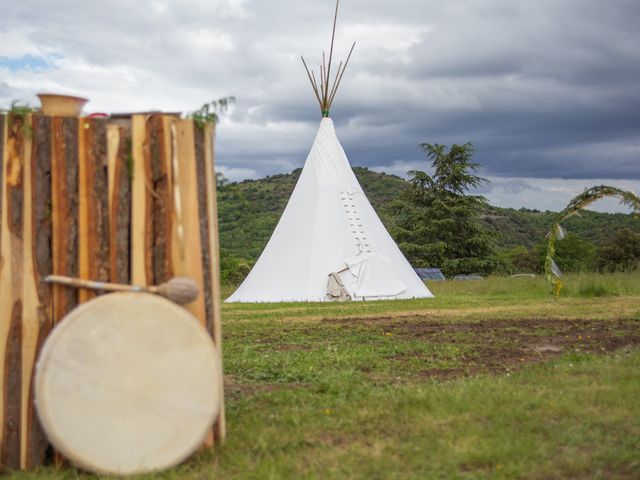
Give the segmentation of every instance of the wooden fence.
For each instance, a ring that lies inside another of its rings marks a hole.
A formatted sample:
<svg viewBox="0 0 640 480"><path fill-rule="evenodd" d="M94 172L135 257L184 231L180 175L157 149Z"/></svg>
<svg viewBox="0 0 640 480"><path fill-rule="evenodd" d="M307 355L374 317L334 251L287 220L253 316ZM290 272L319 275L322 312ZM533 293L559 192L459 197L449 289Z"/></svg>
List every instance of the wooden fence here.
<svg viewBox="0 0 640 480"><path fill-rule="evenodd" d="M95 292L45 284L42 279L49 273L96 280L145 285L159 284L174 276L189 276L199 284L202 293L195 302L186 306L210 333L221 352L219 255L213 143L214 129L212 125L198 126L191 120L160 114L142 114L98 119L9 114L0 116L0 358L3 378L0 397L0 467L30 469L42 464L46 458L48 443L38 421L33 402L33 372L38 353L50 330L72 309L95 296ZM222 401L220 415L207 441L208 447L225 437L224 405Z"/></svg>

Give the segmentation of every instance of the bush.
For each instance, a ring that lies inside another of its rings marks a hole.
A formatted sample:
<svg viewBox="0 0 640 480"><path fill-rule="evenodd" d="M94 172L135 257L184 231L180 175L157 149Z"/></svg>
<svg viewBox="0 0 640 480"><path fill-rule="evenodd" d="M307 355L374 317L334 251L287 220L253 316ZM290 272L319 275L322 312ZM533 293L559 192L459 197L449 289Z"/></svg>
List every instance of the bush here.
<svg viewBox="0 0 640 480"><path fill-rule="evenodd" d="M574 234L568 234L564 239L556 241L555 245L556 253L554 259L563 273L578 273L592 271L594 267L594 261L596 252L596 248L594 244ZM547 247L547 238L535 246L536 253L540 260L540 265L543 265Z"/></svg>
<svg viewBox="0 0 640 480"><path fill-rule="evenodd" d="M234 257L225 250L223 249L220 254L220 277L222 285L238 285L246 278L252 267L248 261Z"/></svg>
<svg viewBox="0 0 640 480"><path fill-rule="evenodd" d="M618 272L631 271L640 269L640 235L634 232L627 228L618 231L611 241L598 249L595 260L596 265L599 271L608 272Z"/></svg>

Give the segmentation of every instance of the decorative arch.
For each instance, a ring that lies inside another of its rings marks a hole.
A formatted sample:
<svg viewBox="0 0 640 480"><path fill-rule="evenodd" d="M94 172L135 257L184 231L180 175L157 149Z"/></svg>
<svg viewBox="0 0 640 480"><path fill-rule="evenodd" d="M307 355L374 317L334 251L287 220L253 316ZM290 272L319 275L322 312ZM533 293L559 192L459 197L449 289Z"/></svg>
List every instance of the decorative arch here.
<svg viewBox="0 0 640 480"><path fill-rule="evenodd" d="M606 197L614 197L618 198L621 204L628 206L637 217L640 218L640 197L631 191L627 191L611 186L602 185L589 188L582 193L571 200L567 207L558 214L551 229L547 235L548 242L544 266L545 277L552 285L553 296L557 299L563 286L560 269L554 261L556 240L564 238L565 232L561 225L563 221L569 218L596 201Z"/></svg>

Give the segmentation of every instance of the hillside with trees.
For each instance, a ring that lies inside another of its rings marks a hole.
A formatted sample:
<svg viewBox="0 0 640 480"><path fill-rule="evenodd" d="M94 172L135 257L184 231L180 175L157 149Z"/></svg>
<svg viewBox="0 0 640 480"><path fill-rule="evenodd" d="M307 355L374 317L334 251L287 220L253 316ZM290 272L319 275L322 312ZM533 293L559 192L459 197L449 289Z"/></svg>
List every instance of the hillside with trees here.
<svg viewBox="0 0 640 480"><path fill-rule="evenodd" d="M264 248L284 209L301 171L297 169L289 174L275 175L260 179L229 183L219 179L218 202L221 246L223 253L223 271L236 271L236 277L225 280L237 281L245 274ZM516 263L515 271L533 271L538 263L544 238L554 220L555 212L526 209L502 208L484 204L476 220L493 233L494 242L497 249L495 269L503 272L502 263ZM593 249L579 245L582 251L589 252L590 259L595 262L596 248L603 246L624 229L640 235L640 221L627 214L613 214L584 211L580 215L567 220L563 225L570 234L563 242L567 244L566 250L571 252L570 242L587 242ZM363 167L353 167L354 171L368 198L389 231L397 231L398 217L393 212L392 203L410 188L410 183L397 176L373 171ZM558 263L563 267L561 256Z"/></svg>

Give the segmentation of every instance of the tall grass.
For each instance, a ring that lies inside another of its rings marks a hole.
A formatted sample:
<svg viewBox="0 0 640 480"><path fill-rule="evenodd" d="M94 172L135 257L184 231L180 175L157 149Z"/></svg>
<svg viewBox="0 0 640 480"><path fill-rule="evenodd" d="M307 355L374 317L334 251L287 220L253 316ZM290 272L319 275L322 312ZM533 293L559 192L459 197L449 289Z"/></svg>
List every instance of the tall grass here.
<svg viewBox="0 0 640 480"><path fill-rule="evenodd" d="M538 299L545 300L551 298L551 287L543 276L529 277L513 277L491 276L481 280L471 281L458 281L426 282L427 286L437 299L445 300L449 303L466 298L473 297L489 300L494 299L508 300ZM567 274L562 278L564 285L561 295L567 297L589 298L611 296L627 296L640 295L640 271L626 273L587 273ZM222 298L226 298L232 294L238 285L224 285L222 289Z"/></svg>
<svg viewBox="0 0 640 480"><path fill-rule="evenodd" d="M529 277L508 277L492 276L480 281L460 281L428 282L427 285L436 296L455 297L469 295L483 297L487 299L547 299L551 297L551 287L543 276ZM627 296L640 295L640 272L632 272L630 273L588 273L566 274L562 279L564 286L561 295L565 297L574 297L585 298L611 296Z"/></svg>
<svg viewBox="0 0 640 480"><path fill-rule="evenodd" d="M295 320L318 318L335 318L349 316L389 316L408 315L419 312L428 317L445 316L455 321L465 318L476 320L487 318L526 318L533 314L547 318L555 317L608 318L612 312L612 301L620 304L616 315L621 315L620 308L633 317L634 307L640 297L640 272L607 274L590 273L566 275L563 280L566 286L559 301L554 300L549 283L542 277L491 277L475 281L458 281L428 282L427 286L435 294L435 298L420 299L356 302L311 302L222 304L223 322L231 322L236 320L253 321L264 319ZM223 289L223 299L230 295L236 287L228 286Z"/></svg>

